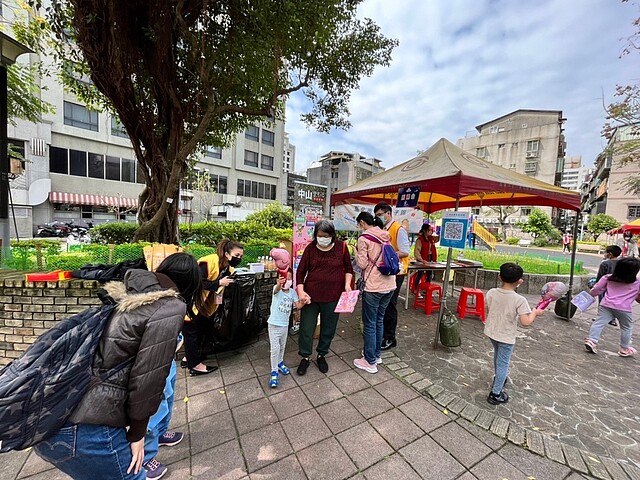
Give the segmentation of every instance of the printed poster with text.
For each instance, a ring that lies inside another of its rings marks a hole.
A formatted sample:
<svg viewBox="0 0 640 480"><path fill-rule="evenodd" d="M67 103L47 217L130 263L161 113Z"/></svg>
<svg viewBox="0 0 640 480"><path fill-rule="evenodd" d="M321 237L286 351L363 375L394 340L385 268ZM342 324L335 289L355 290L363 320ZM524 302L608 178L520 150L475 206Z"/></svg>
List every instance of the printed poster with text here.
<svg viewBox="0 0 640 480"><path fill-rule="evenodd" d="M312 242L313 238L315 223L321 218L316 216L298 216L294 219L293 232L293 273L294 284L295 286L296 273L304 250L308 244Z"/></svg>
<svg viewBox="0 0 640 480"><path fill-rule="evenodd" d="M442 220L442 225L440 233L440 246L445 247L464 249L466 241L468 225L469 221L467 212L444 212Z"/></svg>

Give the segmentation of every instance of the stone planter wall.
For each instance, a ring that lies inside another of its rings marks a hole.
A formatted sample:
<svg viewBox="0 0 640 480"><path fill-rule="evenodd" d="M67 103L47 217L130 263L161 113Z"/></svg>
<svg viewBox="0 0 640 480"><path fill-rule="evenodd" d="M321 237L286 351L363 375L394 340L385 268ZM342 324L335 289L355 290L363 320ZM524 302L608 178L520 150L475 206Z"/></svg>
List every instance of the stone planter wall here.
<svg viewBox="0 0 640 480"><path fill-rule="evenodd" d="M7 280L0 282L0 365L5 365L22 354L38 337L61 320L72 314L78 313L91 306L100 304L96 294L101 285L94 281L77 280L49 282L31 282ZM277 272L266 272L261 274L256 274L256 298L261 314L268 317L272 297L271 292L277 277Z"/></svg>

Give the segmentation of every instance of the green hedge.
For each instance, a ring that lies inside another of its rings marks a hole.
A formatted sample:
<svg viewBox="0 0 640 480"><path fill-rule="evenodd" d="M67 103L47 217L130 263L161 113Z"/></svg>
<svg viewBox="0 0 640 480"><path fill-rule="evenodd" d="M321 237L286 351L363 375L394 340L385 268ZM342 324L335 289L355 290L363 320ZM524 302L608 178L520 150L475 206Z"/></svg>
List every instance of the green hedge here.
<svg viewBox="0 0 640 480"><path fill-rule="evenodd" d="M506 239L506 243L509 245L518 245L519 241L519 239L515 237L510 237Z"/></svg>
<svg viewBox="0 0 640 480"><path fill-rule="evenodd" d="M90 233L92 242L105 245L110 244L118 244L131 243L135 233L138 228L138 223L113 222L115 223L106 223L98 225L92 228Z"/></svg>

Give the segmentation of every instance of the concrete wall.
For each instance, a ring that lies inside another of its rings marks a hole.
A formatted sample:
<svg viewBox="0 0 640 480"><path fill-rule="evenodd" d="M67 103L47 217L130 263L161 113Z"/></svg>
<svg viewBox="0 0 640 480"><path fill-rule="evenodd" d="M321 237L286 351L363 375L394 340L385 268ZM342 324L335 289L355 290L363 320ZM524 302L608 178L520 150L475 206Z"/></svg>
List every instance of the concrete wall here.
<svg viewBox="0 0 640 480"><path fill-rule="evenodd" d="M31 282L8 280L0 281L0 365L5 365L21 355L37 338L64 318L93 306L101 304L96 294L101 285L94 281L77 280L54 282ZM256 300L262 315L268 317L272 297L271 292L277 277L277 272L266 272L262 274L256 274Z"/></svg>

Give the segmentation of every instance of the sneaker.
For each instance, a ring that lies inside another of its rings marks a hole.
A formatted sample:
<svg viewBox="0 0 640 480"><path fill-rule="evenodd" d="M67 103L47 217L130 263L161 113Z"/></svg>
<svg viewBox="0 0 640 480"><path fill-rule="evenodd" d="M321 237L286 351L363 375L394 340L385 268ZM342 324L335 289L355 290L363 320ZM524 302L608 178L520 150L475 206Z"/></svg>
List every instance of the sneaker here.
<svg viewBox="0 0 640 480"><path fill-rule="evenodd" d="M619 325L618 324L616 320L617 319L614 319L607 323L610 325L615 327Z"/></svg>
<svg viewBox="0 0 640 480"><path fill-rule="evenodd" d="M397 346L397 341L394 339L390 340L383 340L381 348L381 350L388 350Z"/></svg>
<svg viewBox="0 0 640 480"><path fill-rule="evenodd" d="M503 404L508 402L509 401L509 397L507 393L503 391L499 393L501 394L495 395L491 392L489 394L487 398L487 402L494 405Z"/></svg>
<svg viewBox="0 0 640 480"><path fill-rule="evenodd" d="M270 377L269 386L272 388L276 388L278 385L278 379L279 381L278 372L276 371L272 371Z"/></svg>
<svg viewBox="0 0 640 480"><path fill-rule="evenodd" d="M634 356L637 352L636 348L629 346L631 347L625 348L620 348L618 352L618 355L622 357L630 357Z"/></svg>
<svg viewBox="0 0 640 480"><path fill-rule="evenodd" d="M166 431L159 439L159 446L174 446L178 444L183 440L184 436L182 432L178 432Z"/></svg>
<svg viewBox="0 0 640 480"><path fill-rule="evenodd" d="M378 368L376 364L369 364L365 358L354 359L353 364L359 369L361 369L369 373L374 374L378 372Z"/></svg>
<svg viewBox="0 0 640 480"><path fill-rule="evenodd" d="M588 338L583 342L587 351L591 353L596 354L598 353L597 343Z"/></svg>
<svg viewBox="0 0 640 480"><path fill-rule="evenodd" d="M300 326L299 324L295 324L290 328L289 333L292 335L294 335L298 333L300 328Z"/></svg>
<svg viewBox="0 0 640 480"><path fill-rule="evenodd" d="M383 364L383 361L381 357L377 357L375 361L376 366L377 365L379 365ZM364 359L364 352L365 351L361 350L361 355Z"/></svg>
<svg viewBox="0 0 640 480"><path fill-rule="evenodd" d="M285 362L281 362L278 366L278 372L284 375L289 375L290 373L290 369L283 363Z"/></svg>
<svg viewBox="0 0 640 480"><path fill-rule="evenodd" d="M146 472L146 479L159 479L167 473L168 469L165 465L160 463L154 458L145 464L144 468Z"/></svg>
<svg viewBox="0 0 640 480"><path fill-rule="evenodd" d="M297 369L297 374L301 376L305 375L310 362L308 358L304 358L302 359L301 359L300 363Z"/></svg>
<svg viewBox="0 0 640 480"><path fill-rule="evenodd" d="M326 360L324 356L322 356L318 355L316 362L318 367L320 371L321 372L326 374L328 372L329 368L329 367Z"/></svg>

